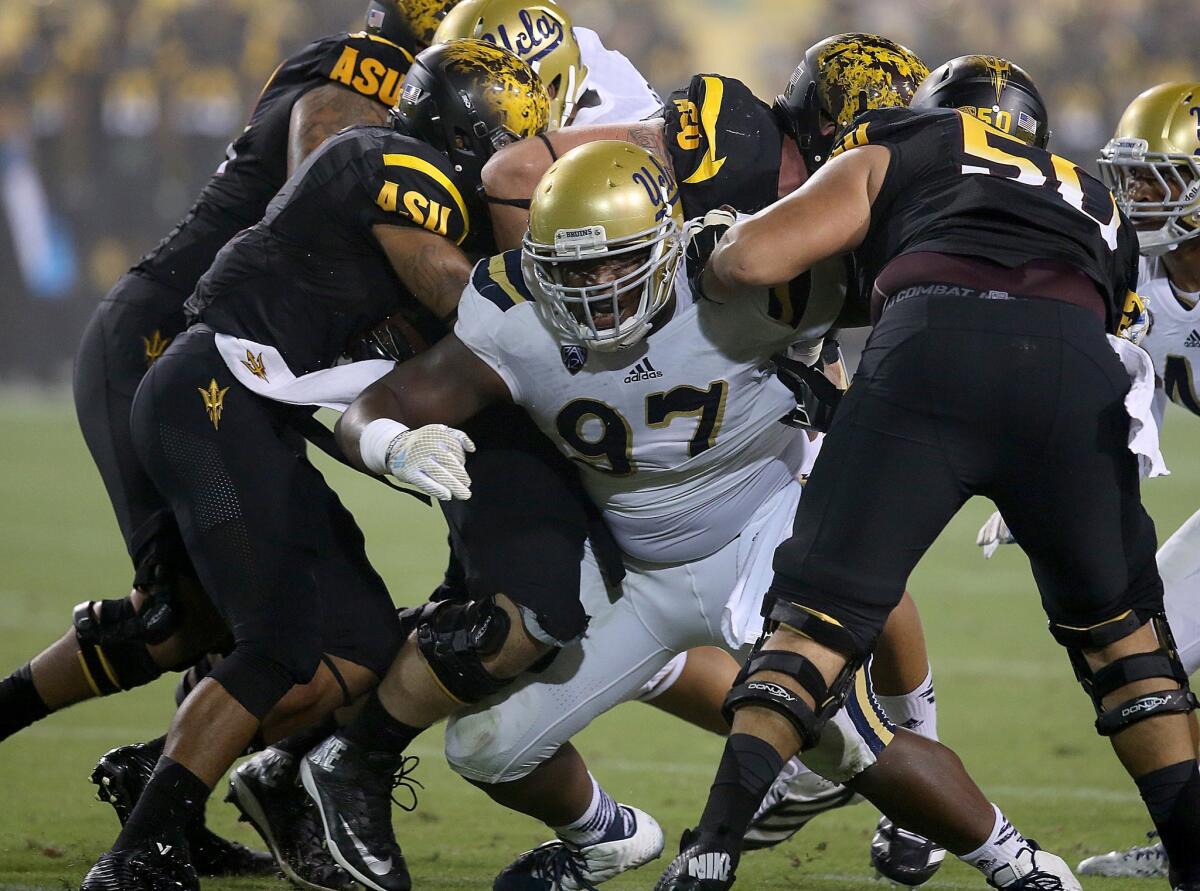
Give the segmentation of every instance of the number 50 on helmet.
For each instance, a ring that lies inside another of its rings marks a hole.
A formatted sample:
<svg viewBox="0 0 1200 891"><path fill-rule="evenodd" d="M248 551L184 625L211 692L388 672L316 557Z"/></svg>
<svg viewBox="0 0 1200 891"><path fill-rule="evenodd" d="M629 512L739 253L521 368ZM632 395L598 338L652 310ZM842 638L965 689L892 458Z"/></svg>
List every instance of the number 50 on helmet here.
<svg viewBox="0 0 1200 891"><path fill-rule="evenodd" d="M529 228L523 242L523 273L546 323L562 341L602 352L627 348L646 336L655 317L673 298L675 276L682 253L682 215L672 174L648 151L623 141L596 141L571 150L549 168L534 191L531 202Z"/></svg>

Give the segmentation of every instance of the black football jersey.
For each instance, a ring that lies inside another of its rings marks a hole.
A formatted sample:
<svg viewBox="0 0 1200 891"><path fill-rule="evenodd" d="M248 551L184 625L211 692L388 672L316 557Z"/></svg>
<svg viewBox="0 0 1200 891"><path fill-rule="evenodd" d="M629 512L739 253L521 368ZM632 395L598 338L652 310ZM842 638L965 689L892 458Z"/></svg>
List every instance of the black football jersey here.
<svg viewBox="0 0 1200 891"><path fill-rule="evenodd" d="M276 347L297 376L333 365L352 337L402 309L420 315L415 299L405 291L373 233L375 225L420 226L469 249L477 239L470 237L476 210L470 206L446 156L429 146L389 128L364 126L349 129L327 141L307 159L270 204L263 219L234 238L220 252L185 306L190 322L202 321L217 331Z"/></svg>
<svg viewBox="0 0 1200 891"><path fill-rule="evenodd" d="M413 57L407 50L380 37L363 32L328 36L312 43L277 67L261 93L244 130L227 149L226 158L206 184L187 216L149 253L133 269L184 294L190 294L222 246L237 233L261 219L270 201L287 179L287 146L292 107L305 93L324 84L335 83L376 100L389 108L395 105Z"/></svg>
<svg viewBox="0 0 1200 891"><path fill-rule="evenodd" d="M777 200L782 141L785 135L770 107L761 101L739 80L718 75L702 74L693 77L688 86L671 94L666 110L665 135L686 219L692 219L722 205L728 205L743 213L755 213Z"/></svg>
<svg viewBox="0 0 1200 891"><path fill-rule="evenodd" d="M854 121L830 156L867 144L888 146L892 162L872 208L871 224L865 240L855 252L859 293L869 295L880 271L895 257L917 251L974 256L1011 268L1040 259L1067 263L1089 276L1106 299L1110 331L1116 329L1129 291L1136 287L1138 250L1135 230L1118 208L1108 188L1070 161L1020 141L968 115L952 110L917 112L907 108L870 111Z"/></svg>

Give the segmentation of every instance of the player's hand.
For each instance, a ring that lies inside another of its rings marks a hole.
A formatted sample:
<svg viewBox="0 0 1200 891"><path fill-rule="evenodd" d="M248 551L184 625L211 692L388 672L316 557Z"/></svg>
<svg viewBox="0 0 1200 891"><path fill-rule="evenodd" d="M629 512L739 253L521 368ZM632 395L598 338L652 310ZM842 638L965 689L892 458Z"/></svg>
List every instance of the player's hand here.
<svg viewBox="0 0 1200 891"><path fill-rule="evenodd" d="M387 447L385 463L388 473L425 494L444 502L454 499L465 500L470 498L470 478L465 467L465 453L476 451L474 444L463 431L440 424L433 424L402 432L393 439Z"/></svg>
<svg viewBox="0 0 1200 891"><path fill-rule="evenodd" d="M999 511L995 511L981 528L977 536L976 544L982 548L985 559L990 558L1001 544L1015 544L1015 539L1004 520Z"/></svg>
<svg viewBox="0 0 1200 891"><path fill-rule="evenodd" d="M688 221L684 227L685 259L688 279L694 293L701 294L700 281L703 270L721 238L736 221L736 214L733 209L724 206L708 212L702 217Z"/></svg>

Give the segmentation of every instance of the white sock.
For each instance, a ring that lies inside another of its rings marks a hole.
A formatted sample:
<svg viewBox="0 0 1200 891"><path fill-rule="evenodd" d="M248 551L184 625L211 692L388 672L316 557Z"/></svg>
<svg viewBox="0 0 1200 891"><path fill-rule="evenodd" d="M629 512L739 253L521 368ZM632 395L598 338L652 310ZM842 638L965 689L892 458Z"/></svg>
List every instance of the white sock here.
<svg viewBox="0 0 1200 891"><path fill-rule="evenodd" d="M1021 834L1004 816L998 807L993 803L992 807L995 815L995 822L991 833L986 841L974 851L959 857L962 861L977 868L986 878L990 878L997 869L1015 860L1022 850L1029 848L1029 844Z"/></svg>
<svg viewBox="0 0 1200 891"><path fill-rule="evenodd" d="M560 839L580 847L595 844L606 839L610 832L623 828L613 825L623 821L623 815L618 805L599 785L591 774L592 798L588 808L577 820L565 826L552 828Z"/></svg>
<svg viewBox="0 0 1200 891"><path fill-rule="evenodd" d="M928 739L937 741L937 714L931 669L925 679L912 691L906 694L890 696L876 694L877 701L887 714L892 723Z"/></svg>

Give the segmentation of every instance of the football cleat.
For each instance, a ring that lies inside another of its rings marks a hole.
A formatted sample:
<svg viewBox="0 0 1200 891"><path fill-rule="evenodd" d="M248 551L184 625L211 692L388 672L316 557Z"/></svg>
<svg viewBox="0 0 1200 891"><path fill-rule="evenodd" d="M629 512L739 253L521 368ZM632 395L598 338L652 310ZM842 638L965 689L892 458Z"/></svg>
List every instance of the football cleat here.
<svg viewBox="0 0 1200 891"><path fill-rule="evenodd" d="M797 758L792 758L785 765L767 793L751 821L744 837L744 850L749 851L769 848L787 841L815 817L827 811L859 802L863 799L844 786L827 780L807 770Z"/></svg>
<svg viewBox="0 0 1200 891"><path fill-rule="evenodd" d="M349 891L357 886L349 874L339 866L324 846L325 837L316 807L299 786L297 758L273 748L269 748L239 765L232 775L226 800L240 812L242 820L250 823L266 843L280 872L296 886L314 891Z"/></svg>
<svg viewBox="0 0 1200 891"><path fill-rule="evenodd" d="M1060 857L1040 849L1035 841L1027 840L1030 847L1023 848L1015 859L995 869L986 879L991 887L1010 891L1082 891L1081 885L1068 866Z"/></svg>
<svg viewBox="0 0 1200 891"><path fill-rule="evenodd" d="M413 757L381 752L371 752L338 736L331 736L308 754L300 764L300 777L307 794L316 804L329 850L339 865L357 881L375 891L410 891L411 881L403 854L395 838L391 820L391 793L394 788L416 782L406 778L418 761Z"/></svg>
<svg viewBox="0 0 1200 891"><path fill-rule="evenodd" d="M737 853L715 835L701 833L697 830L685 830L681 838L680 853L667 868L655 887L655 891L725 891L733 886L738 859Z"/></svg>
<svg viewBox="0 0 1200 891"><path fill-rule="evenodd" d="M1089 857L1079 863L1077 870L1080 874L1109 877L1150 878L1167 877L1169 865L1161 841L1142 846L1135 846L1128 849ZM1152 838L1158 833L1149 833L1147 837Z"/></svg>
<svg viewBox="0 0 1200 891"><path fill-rule="evenodd" d="M930 840L901 828L885 817L880 817L871 844L870 858L878 876L899 885L915 887L928 882L940 868L946 855L946 850Z"/></svg>
<svg viewBox="0 0 1200 891"><path fill-rule="evenodd" d="M199 891L200 885L197 875L190 862L186 843L181 839L177 841L161 838L150 841L147 845L120 851L108 851L101 856L83 879L79 891Z"/></svg>
<svg viewBox="0 0 1200 891"><path fill-rule="evenodd" d="M661 829L652 816L638 809L619 804L622 817L626 822L627 838L584 846L576 846L560 840L551 841L524 853L498 875L493 884L493 891L588 891L622 873L639 867L657 858L663 850L664 838Z"/></svg>
<svg viewBox="0 0 1200 891"><path fill-rule="evenodd" d="M164 740L159 740L114 748L101 757L90 776L91 782L97 786L97 798L112 806L120 822L124 825L150 779L163 750ZM254 851L236 842L218 836L207 827L203 813L184 829L192 864L199 875L217 877L272 874L275 870L272 858L264 852Z"/></svg>

